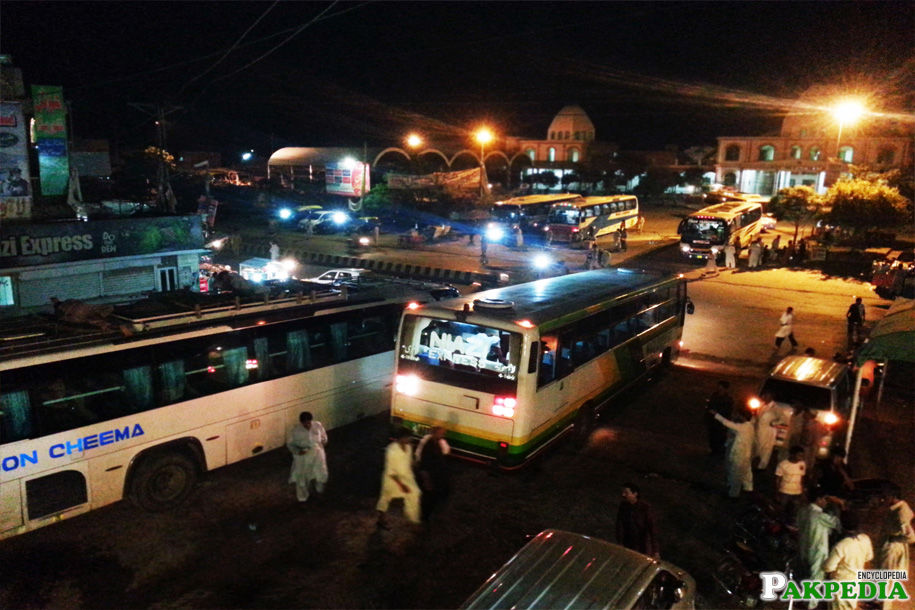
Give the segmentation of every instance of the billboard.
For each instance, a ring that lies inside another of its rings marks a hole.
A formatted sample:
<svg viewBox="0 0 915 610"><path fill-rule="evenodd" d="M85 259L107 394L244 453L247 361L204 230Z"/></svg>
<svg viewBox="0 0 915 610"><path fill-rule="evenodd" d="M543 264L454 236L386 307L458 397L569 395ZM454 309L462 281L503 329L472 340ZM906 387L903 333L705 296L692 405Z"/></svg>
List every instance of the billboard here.
<svg viewBox="0 0 915 610"><path fill-rule="evenodd" d="M359 162L351 163L327 164L325 169L326 173L326 193L351 197L360 197L370 190L370 165Z"/></svg>
<svg viewBox="0 0 915 610"><path fill-rule="evenodd" d="M20 102L0 102L0 220L31 217L32 198L28 160L28 145L24 120Z"/></svg>
<svg viewBox="0 0 915 610"><path fill-rule="evenodd" d="M34 112L36 141L39 157L39 171L41 190L43 195L63 195L67 193L69 178L69 166L67 152L66 110L61 87L32 85L32 92Z"/></svg>
<svg viewBox="0 0 915 610"><path fill-rule="evenodd" d="M128 256L203 249L203 234L199 216L168 216L152 218L136 218L48 224L9 224L4 226L0 239L0 269L6 268Z"/></svg>

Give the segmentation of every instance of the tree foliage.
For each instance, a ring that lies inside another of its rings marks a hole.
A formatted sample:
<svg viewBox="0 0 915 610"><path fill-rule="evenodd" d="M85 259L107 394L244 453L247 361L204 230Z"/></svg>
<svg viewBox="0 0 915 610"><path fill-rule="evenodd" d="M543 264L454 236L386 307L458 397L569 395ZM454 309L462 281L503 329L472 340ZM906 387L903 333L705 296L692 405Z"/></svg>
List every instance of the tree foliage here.
<svg viewBox="0 0 915 610"><path fill-rule="evenodd" d="M796 243L801 223L812 220L817 215L820 205L820 198L812 187L805 186L782 188L768 205L768 209L777 219L791 221L794 225L794 240Z"/></svg>
<svg viewBox="0 0 915 610"><path fill-rule="evenodd" d="M823 198L824 209L828 210L825 217L830 223L858 230L890 227L904 221L908 202L897 189L889 186L882 179L872 180L857 178L841 179L831 186Z"/></svg>

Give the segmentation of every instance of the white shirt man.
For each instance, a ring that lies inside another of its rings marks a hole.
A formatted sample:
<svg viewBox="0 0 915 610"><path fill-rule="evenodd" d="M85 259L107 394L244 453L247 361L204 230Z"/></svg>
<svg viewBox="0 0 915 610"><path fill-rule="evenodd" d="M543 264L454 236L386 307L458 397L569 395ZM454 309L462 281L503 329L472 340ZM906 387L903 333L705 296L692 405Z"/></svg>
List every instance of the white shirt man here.
<svg viewBox="0 0 915 610"><path fill-rule="evenodd" d="M300 422L291 429L287 437L287 447L293 456L293 461L288 482L296 484L296 495L299 502L305 502L309 499L312 482L318 494L323 493L324 487L328 479L328 472L324 447L328 441L327 433L321 423L313 420L312 414L304 411L300 416Z"/></svg>
<svg viewBox="0 0 915 610"><path fill-rule="evenodd" d="M421 493L413 472L413 450L410 440L411 436L409 430L403 429L397 433L397 439L388 445L385 455L385 463L380 496L375 508L379 513L378 526L384 529L389 528L385 515L392 499L402 498L404 502L404 513L408 520L414 523L420 523L420 499Z"/></svg>
<svg viewBox="0 0 915 610"><path fill-rule="evenodd" d="M865 534L856 532L857 523L853 523L854 527L848 527L849 535L835 544L823 566L823 570L831 580L846 581L857 581L857 571L865 569L866 564L874 558L873 550L870 538ZM837 594L832 606L838 610L853 610L857 605L856 600L843 600ZM845 521L845 515L843 515L843 525L847 525Z"/></svg>
<svg viewBox="0 0 915 610"><path fill-rule="evenodd" d="M729 420L714 412L714 417L723 425L731 430L734 437L731 441L728 457L728 478L729 496L733 498L739 497L741 489L745 491L753 491L752 457L753 453L755 433L753 423L743 419L738 415L736 421Z"/></svg>
<svg viewBox="0 0 915 610"><path fill-rule="evenodd" d="M811 580L823 580L825 575L823 565L829 555L829 537L831 532L839 530L839 522L838 517L823 511L827 504L827 500L825 496L820 495L813 498L813 501L798 512L799 544L799 551L801 558L807 565Z"/></svg>
<svg viewBox="0 0 915 610"><path fill-rule="evenodd" d="M728 268L736 268L736 249L733 243L729 243L724 247L725 261L725 266Z"/></svg>
<svg viewBox="0 0 915 610"><path fill-rule="evenodd" d="M764 471L767 467L777 440L778 426L782 424L782 410L771 396L768 401L762 405L757 413L756 420L755 454L759 459L757 468Z"/></svg>

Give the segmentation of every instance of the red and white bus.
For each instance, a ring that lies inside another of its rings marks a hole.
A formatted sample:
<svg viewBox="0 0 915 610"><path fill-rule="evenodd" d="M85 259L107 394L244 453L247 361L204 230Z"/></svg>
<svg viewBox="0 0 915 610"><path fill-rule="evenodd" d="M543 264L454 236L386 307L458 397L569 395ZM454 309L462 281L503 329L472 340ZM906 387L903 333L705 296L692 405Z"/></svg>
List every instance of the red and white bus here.
<svg viewBox="0 0 915 610"><path fill-rule="evenodd" d="M552 242L574 242L589 239L597 239L610 234L624 227L628 229L636 227L639 220L639 208L638 199L631 195L618 195L614 196L592 196L573 201L554 203L549 214L546 229Z"/></svg>

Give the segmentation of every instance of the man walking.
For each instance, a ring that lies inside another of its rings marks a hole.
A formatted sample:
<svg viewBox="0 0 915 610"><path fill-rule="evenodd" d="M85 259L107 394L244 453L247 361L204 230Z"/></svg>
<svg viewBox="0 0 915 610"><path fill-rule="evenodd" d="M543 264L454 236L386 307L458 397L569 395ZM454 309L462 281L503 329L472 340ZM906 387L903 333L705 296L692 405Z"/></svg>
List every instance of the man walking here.
<svg viewBox="0 0 915 610"><path fill-rule="evenodd" d="M385 463L381 486L381 492L376 508L378 515L378 527L384 529L390 529L386 514L392 499L402 498L404 503L404 514L411 523L420 523L420 500L421 492L413 475L413 450L410 442L411 434L407 428L400 428L396 435L396 439L388 445L385 455Z"/></svg>
<svg viewBox="0 0 915 610"><path fill-rule="evenodd" d="M761 240L757 238L749 247L748 262L748 268L755 268L759 266L762 252L762 247Z"/></svg>
<svg viewBox="0 0 915 610"><path fill-rule="evenodd" d="M865 308L861 297L856 297L854 303L851 304L846 314L847 324L847 343L849 349L853 349L855 345L861 341L863 325L865 320Z"/></svg>
<svg viewBox="0 0 915 610"><path fill-rule="evenodd" d="M293 427L287 438L287 447L293 456L293 460L288 483L295 483L297 500L302 504L309 499L312 483L317 494L321 494L328 479L328 471L326 461L325 449L328 439L325 429L321 423L313 420L313 414L307 411L301 413L299 417L299 424Z"/></svg>
<svg viewBox="0 0 915 610"><path fill-rule="evenodd" d="M777 352L785 338L788 338L791 345L792 350L796 349L798 343L793 334L794 313L793 307L789 306L780 318L780 326L775 335L775 347Z"/></svg>
<svg viewBox="0 0 915 610"><path fill-rule="evenodd" d="M846 581L857 581L857 571L865 569L867 563L874 559L872 544L868 535L858 531L859 523L857 515L849 511L844 511L841 517L841 523L846 535L832 549L823 566L824 571L829 580ZM840 610L853 610L857 605L856 600L843 599L837 594L831 607Z"/></svg>
<svg viewBox="0 0 915 610"><path fill-rule="evenodd" d="M659 548L653 513L649 504L640 499L639 489L635 484L627 483L623 486L621 494L622 500L618 510L616 525L616 537L618 542L627 548L635 550L656 559L660 557Z"/></svg>
<svg viewBox="0 0 915 610"><path fill-rule="evenodd" d="M757 470L767 470L777 439L778 427L782 422L781 411L771 393L766 392L761 397L762 404L756 414L755 423L755 455L758 459Z"/></svg>
<svg viewBox="0 0 915 610"><path fill-rule="evenodd" d="M731 441L728 457L728 493L730 498L738 498L741 491L753 491L752 459L755 433L754 427L743 410L737 409L730 420L716 413L712 416L724 426L730 429L734 437Z"/></svg>
<svg viewBox="0 0 915 610"><path fill-rule="evenodd" d="M423 521L428 522L433 512L447 497L450 491L450 471L447 457L450 453L450 447L445 438L445 428L441 426L435 426L430 432L422 438L417 446L415 458L419 480L419 484L422 491L421 512Z"/></svg>
<svg viewBox="0 0 915 610"><path fill-rule="evenodd" d="M705 415L705 419L708 436L709 449L712 455L720 455L724 454L727 431L714 419L714 413L730 419L733 409L734 402L729 392L730 384L727 380L720 380L717 385L715 390L707 401L707 409Z"/></svg>

